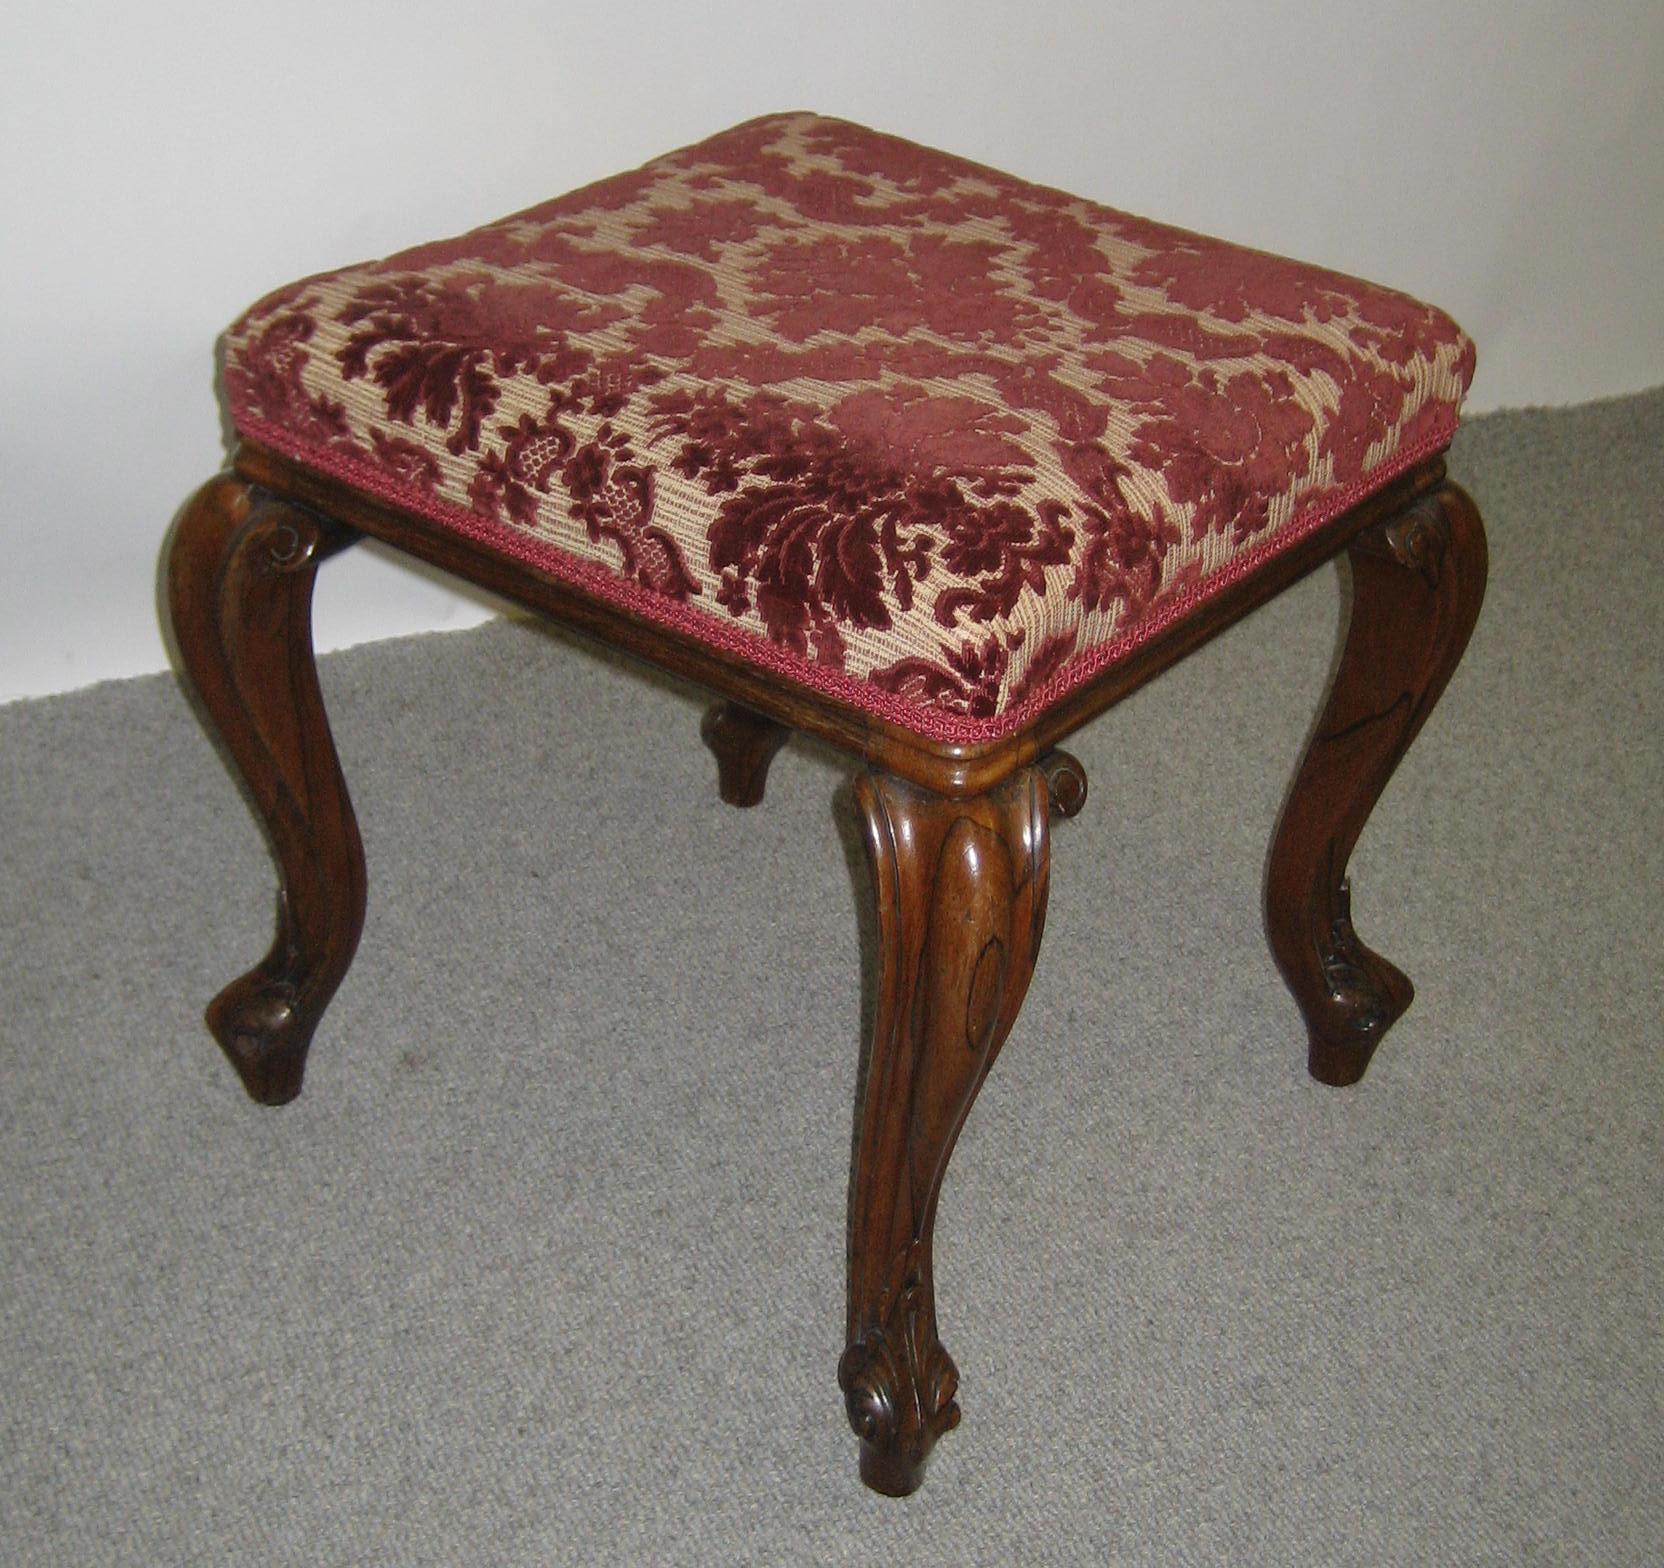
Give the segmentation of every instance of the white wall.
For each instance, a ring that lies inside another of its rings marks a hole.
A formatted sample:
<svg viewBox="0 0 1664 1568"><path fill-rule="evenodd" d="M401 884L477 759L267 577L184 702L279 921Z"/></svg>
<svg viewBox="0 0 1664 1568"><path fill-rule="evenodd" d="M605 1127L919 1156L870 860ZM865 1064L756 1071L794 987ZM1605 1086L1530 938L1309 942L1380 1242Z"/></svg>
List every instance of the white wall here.
<svg viewBox="0 0 1664 1568"><path fill-rule="evenodd" d="M248 301L288 278L466 228L766 110L803 106L854 118L1121 206L1378 278L1444 304L1479 340L1482 364L1470 407L1575 401L1664 383L1664 0L1240 0L1234 5L1123 0L751 0L540 4L525 0L57 1L3 8L0 54L0 701L165 666L153 598L157 548L171 513L225 456L211 360L214 336ZM363 549L321 574L319 645L474 621L480 610Z"/></svg>

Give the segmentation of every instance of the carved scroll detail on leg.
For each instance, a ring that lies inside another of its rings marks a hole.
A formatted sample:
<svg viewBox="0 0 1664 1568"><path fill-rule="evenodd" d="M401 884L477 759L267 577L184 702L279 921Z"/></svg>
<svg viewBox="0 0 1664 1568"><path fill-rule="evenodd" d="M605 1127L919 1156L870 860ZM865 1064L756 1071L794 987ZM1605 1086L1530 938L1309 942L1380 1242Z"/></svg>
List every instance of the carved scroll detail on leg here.
<svg viewBox="0 0 1664 1568"><path fill-rule="evenodd" d="M1354 594L1347 639L1327 703L1297 775L1271 848L1266 881L1267 926L1273 954L1309 1026L1309 1070L1321 1081L1342 1086L1361 1078L1380 1039L1413 1000L1412 984L1396 967L1361 941L1352 924L1347 862L1375 803L1447 684L1471 635L1483 597L1487 559L1483 529L1473 502L1454 484L1446 483L1401 513L1361 533L1349 549Z"/></svg>
<svg viewBox="0 0 1664 1568"><path fill-rule="evenodd" d="M861 1440L861 1474L869 1486L896 1496L916 1489L934 1441L958 1422L957 1369L937 1336L931 1238L941 1182L959 1130L1026 994L1043 928L1049 872L1047 778L1028 768L986 795L958 800L943 798L893 777L869 772L855 781L877 902L879 979L851 1199L848 1345L838 1369L851 1423Z"/></svg>
<svg viewBox="0 0 1664 1568"><path fill-rule="evenodd" d="M762 802L769 765L791 734L787 727L739 703L725 700L710 707L702 720L701 736L718 761L720 799L739 808L753 806Z"/></svg>
<svg viewBox="0 0 1664 1568"><path fill-rule="evenodd" d="M206 1020L254 1100L282 1104L299 1094L310 1037L356 952L365 909L365 872L361 843L319 691L311 637L311 597L317 563L355 537L330 520L223 475L204 485L183 512L169 547L167 578L168 604L182 662L266 826L281 875L276 933L266 958L215 996Z"/></svg>
<svg viewBox="0 0 1664 1568"><path fill-rule="evenodd" d="M1088 781L1084 767L1072 754L1055 747L1039 759L1037 766L1046 780L1051 810L1062 818L1073 818L1084 808L1088 794Z"/></svg>

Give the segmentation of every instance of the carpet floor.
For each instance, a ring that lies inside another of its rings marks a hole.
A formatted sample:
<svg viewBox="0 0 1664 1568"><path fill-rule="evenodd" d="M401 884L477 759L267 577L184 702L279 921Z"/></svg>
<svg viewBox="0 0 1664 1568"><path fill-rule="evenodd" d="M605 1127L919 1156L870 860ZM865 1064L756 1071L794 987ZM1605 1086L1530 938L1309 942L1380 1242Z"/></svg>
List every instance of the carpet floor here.
<svg viewBox="0 0 1664 1568"><path fill-rule="evenodd" d="M1075 737L1092 798L1055 836L1048 935L1028 1001L954 1156L936 1234L942 1331L961 1368L964 1418L909 1501L864 1492L834 1378L843 1326L844 1217L869 897L836 755L797 741L778 759L760 810L720 806L693 691L552 633L513 623L352 649L321 664L368 851L371 908L361 953L318 1034L305 1095L277 1113L249 1104L201 1024L201 1006L269 940L273 878L257 828L171 676L152 676L0 709L0 1561L22 1565L427 1564L1608 1564L1664 1562L1664 656L1664 391L1591 405L1488 415L1463 430L1451 464L1488 519L1492 586L1468 657L1375 815L1352 865L1358 929L1416 980L1419 996L1358 1089L1333 1092L1307 1079L1299 1020L1268 959L1258 911L1265 845L1334 649L1337 575L1324 569Z"/></svg>

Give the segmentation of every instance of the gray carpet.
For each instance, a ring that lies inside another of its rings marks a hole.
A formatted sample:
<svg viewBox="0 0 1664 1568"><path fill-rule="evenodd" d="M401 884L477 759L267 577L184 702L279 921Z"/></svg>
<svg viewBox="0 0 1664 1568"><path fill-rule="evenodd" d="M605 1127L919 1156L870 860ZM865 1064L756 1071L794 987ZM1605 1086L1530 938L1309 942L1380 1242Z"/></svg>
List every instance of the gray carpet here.
<svg viewBox="0 0 1664 1568"><path fill-rule="evenodd" d="M924 1491L901 1503L862 1490L837 1390L848 1147L862 1007L863 885L833 754L794 743L755 813L718 805L695 694L550 634L510 624L359 649L324 661L324 680L368 845L372 906L362 951L319 1036L304 1098L280 1113L251 1106L199 1023L207 996L265 948L273 882L257 830L171 678L155 676L0 710L0 1561L19 1564L1055 1563L1656 1564L1664 1559L1664 1065L1660 975L1664 938L1664 392L1577 408L1492 415L1463 432L1453 464L1488 515L1493 583L1469 657L1378 812L1353 864L1358 927L1416 979L1420 996L1359 1089L1337 1093L1307 1080L1297 1017L1268 960L1257 913L1264 845L1332 652L1337 580L1325 570L1076 737L1093 798L1056 836L1049 933L1026 1009L960 1143L937 1227L943 1333L963 1369L964 1426L941 1443Z"/></svg>

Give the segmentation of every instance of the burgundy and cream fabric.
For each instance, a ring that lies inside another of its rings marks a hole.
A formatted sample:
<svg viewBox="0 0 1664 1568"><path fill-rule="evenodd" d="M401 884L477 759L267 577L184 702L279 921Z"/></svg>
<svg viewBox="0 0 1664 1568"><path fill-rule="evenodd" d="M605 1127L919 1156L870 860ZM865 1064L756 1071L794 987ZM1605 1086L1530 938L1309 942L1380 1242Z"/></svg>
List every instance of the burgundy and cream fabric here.
<svg viewBox="0 0 1664 1568"><path fill-rule="evenodd" d="M604 182L445 242L289 285L256 305L229 332L225 382L239 430L252 440L629 608L936 740L998 739L1254 567L1449 442L1474 362L1471 344L1445 315L1400 293L1119 213L856 125L803 113L759 119Z"/></svg>

